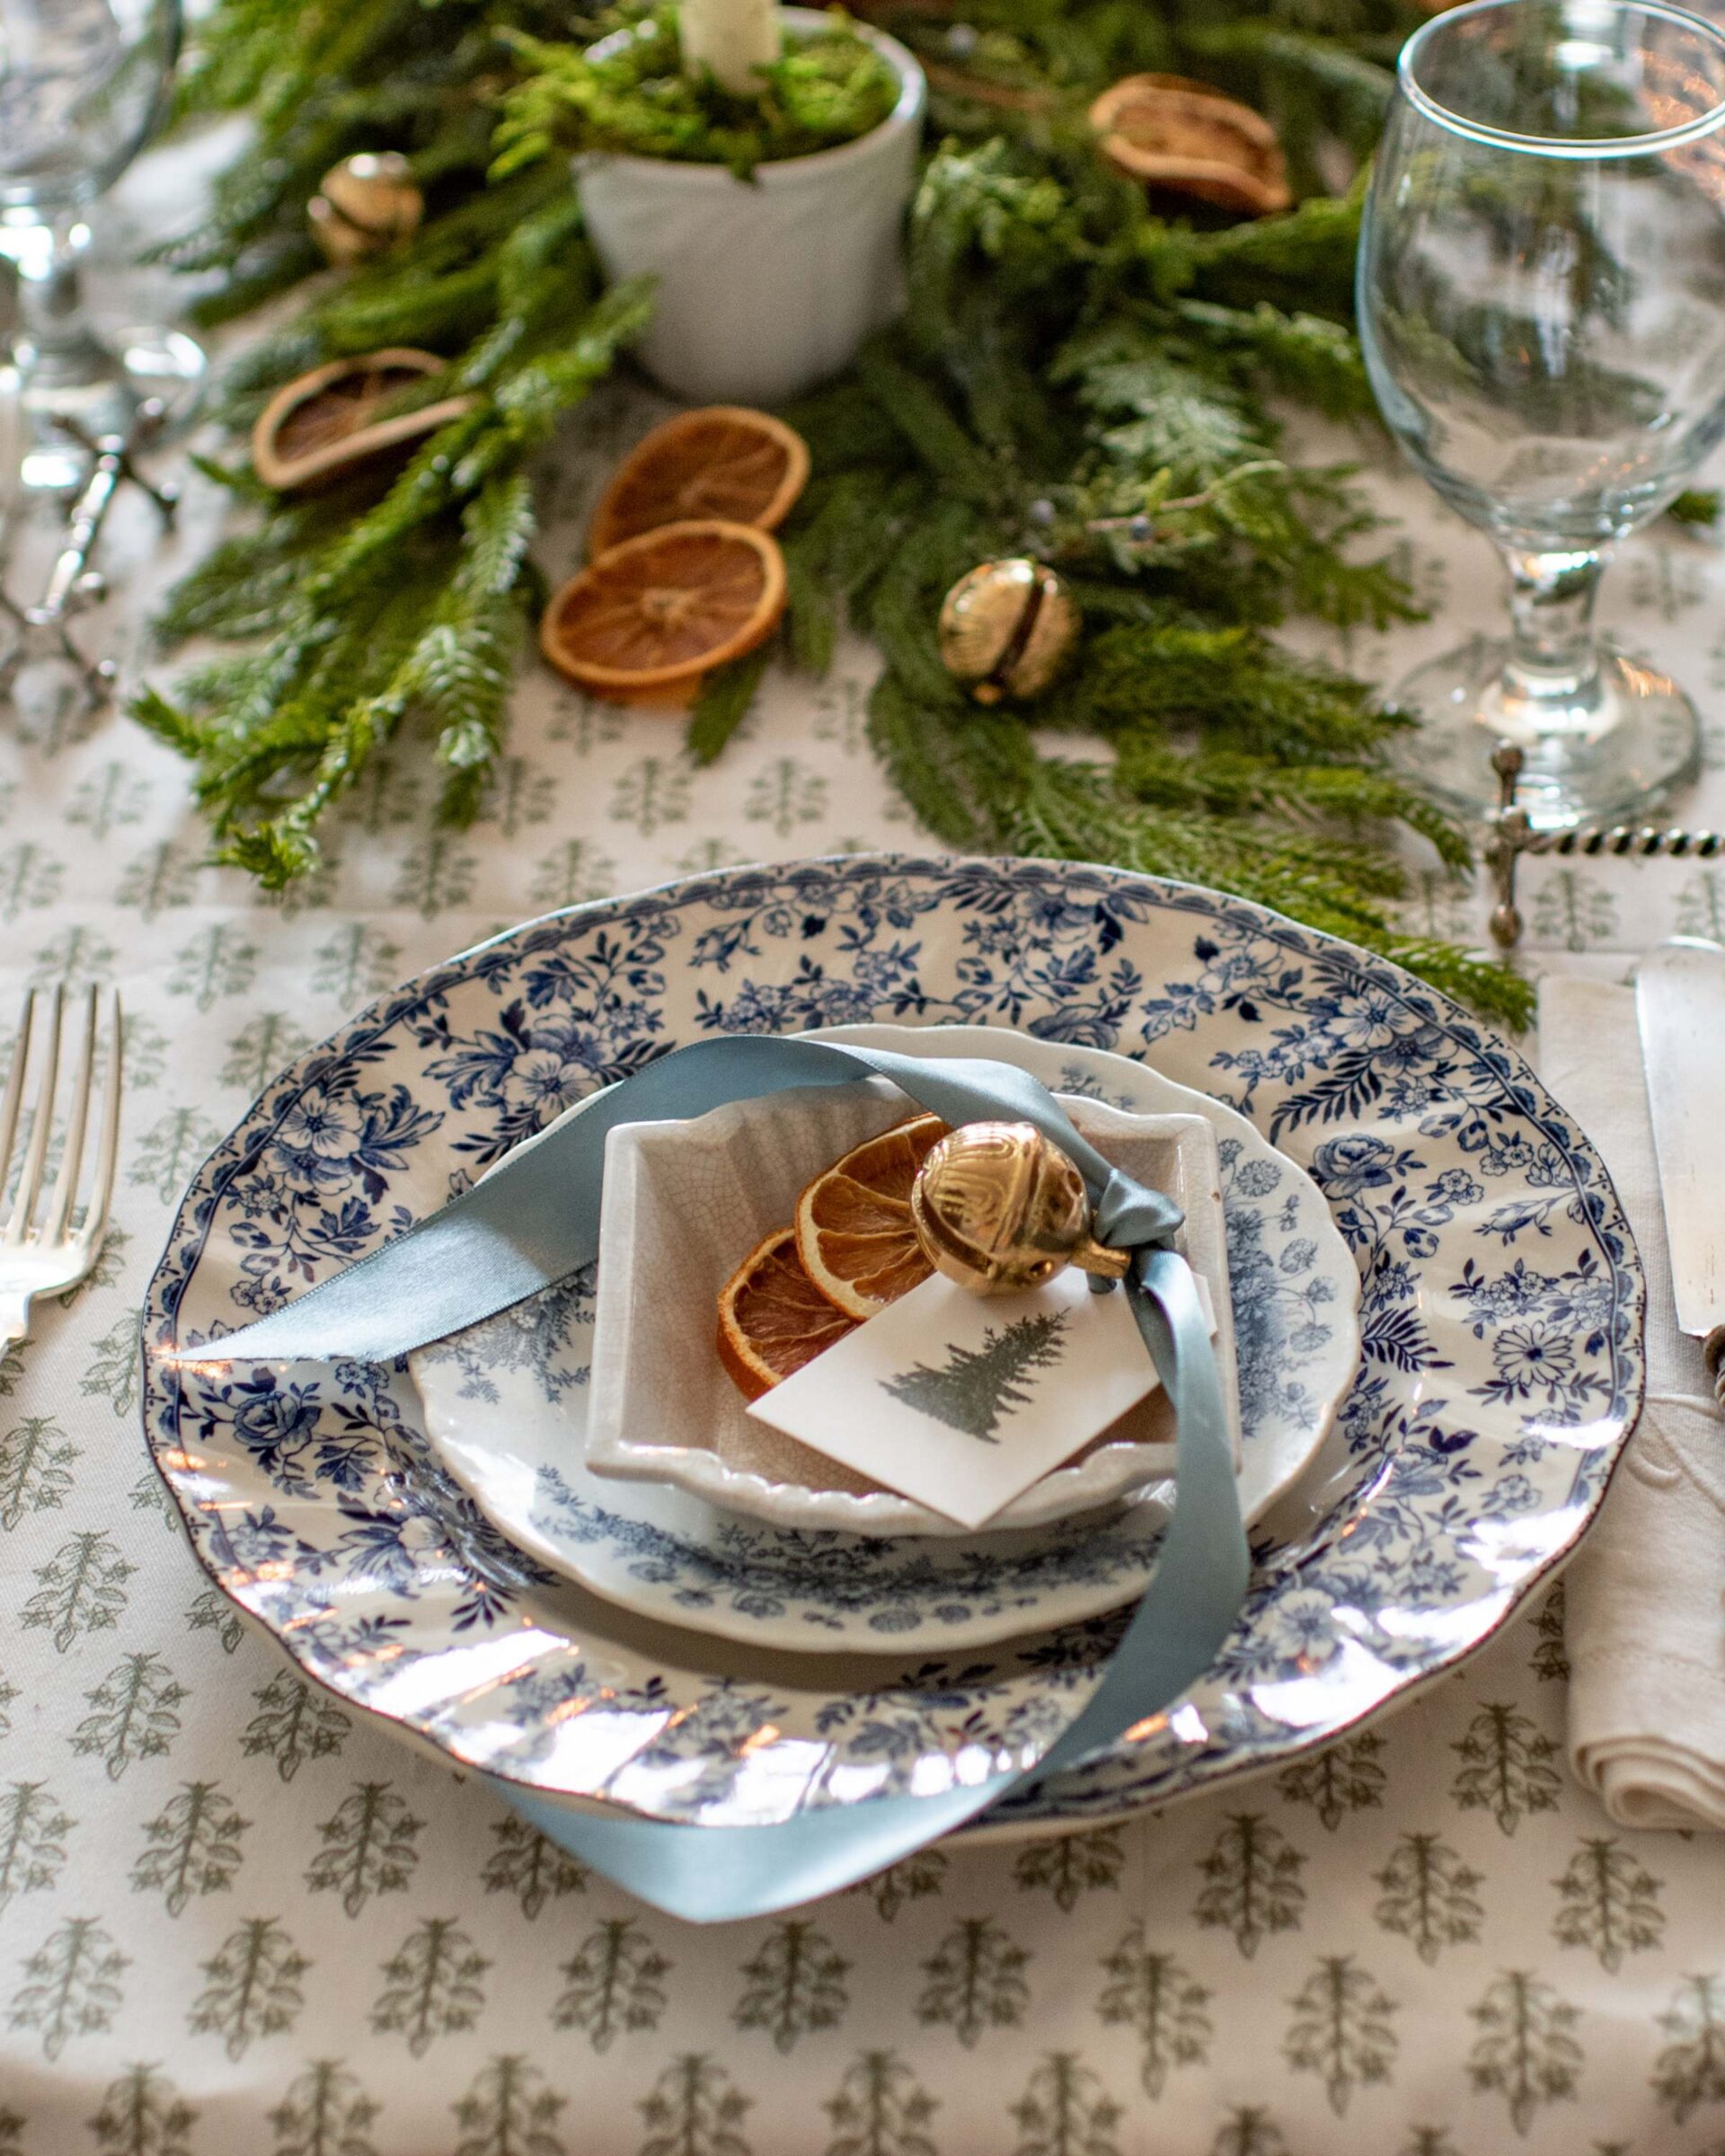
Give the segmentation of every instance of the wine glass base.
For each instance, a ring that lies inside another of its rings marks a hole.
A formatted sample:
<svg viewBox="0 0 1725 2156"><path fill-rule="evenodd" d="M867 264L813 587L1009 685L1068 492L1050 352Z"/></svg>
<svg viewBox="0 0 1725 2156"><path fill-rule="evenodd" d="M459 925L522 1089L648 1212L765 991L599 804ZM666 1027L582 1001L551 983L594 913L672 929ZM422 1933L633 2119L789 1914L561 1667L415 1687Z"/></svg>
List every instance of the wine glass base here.
<svg viewBox="0 0 1725 2156"><path fill-rule="evenodd" d="M1598 648L1598 675L1571 699L1516 694L1505 677L1508 641L1482 638L1422 666L1399 683L1388 701L1421 722L1399 738L1395 754L1398 765L1450 808L1474 818L1495 814L1502 790L1491 759L1499 746L1509 742L1524 752L1517 800L1535 830L1625 820L1650 809L1700 774L1699 725L1695 707L1675 682L1604 642Z"/></svg>
<svg viewBox="0 0 1725 2156"><path fill-rule="evenodd" d="M68 421L87 437L128 433L140 403L154 398L165 407L164 430L186 425L195 411L208 369L207 357L198 342L182 332L155 325L125 324L102 330L102 345L112 357L112 368L93 377L72 381L56 380L49 367L26 367L20 400L28 434L19 472L20 485L34 492L67 493L78 489L89 466L88 453L61 422Z"/></svg>

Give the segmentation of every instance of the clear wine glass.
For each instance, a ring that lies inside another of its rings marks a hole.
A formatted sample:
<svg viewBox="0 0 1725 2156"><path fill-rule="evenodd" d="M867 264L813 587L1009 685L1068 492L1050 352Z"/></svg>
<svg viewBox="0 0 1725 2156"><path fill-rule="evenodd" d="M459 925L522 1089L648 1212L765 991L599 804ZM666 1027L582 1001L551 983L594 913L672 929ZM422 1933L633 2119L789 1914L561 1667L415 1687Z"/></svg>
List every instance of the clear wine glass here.
<svg viewBox="0 0 1725 2156"><path fill-rule="evenodd" d="M1358 258L1358 314L1367 362L1386 421L1414 465L1446 501L1498 543L1509 571L1511 632L1507 640L1481 636L1408 676L1392 700L1424 719L1404 752L1420 776L1459 808L1482 812L1499 799L1490 756L1501 741L1525 751L1522 799L1537 826L1557 827L1627 814L1696 773L1699 726L1688 696L1654 667L1596 638L1592 620L1597 582L1614 542L1664 510L1725 432L1725 36L1694 16L1651 0L1479 0L1427 22L1402 49L1394 101L1375 165Z"/></svg>
<svg viewBox="0 0 1725 2156"><path fill-rule="evenodd" d="M61 489L75 485L88 459L62 420L90 436L125 429L130 412L144 396L183 404L204 373L204 353L190 337L155 325L131 324L99 334L84 312L79 261L90 237L84 212L135 158L159 118L178 57L181 32L181 0L0 0L0 246L18 271L19 322L13 345L29 432L21 476L25 487Z"/></svg>

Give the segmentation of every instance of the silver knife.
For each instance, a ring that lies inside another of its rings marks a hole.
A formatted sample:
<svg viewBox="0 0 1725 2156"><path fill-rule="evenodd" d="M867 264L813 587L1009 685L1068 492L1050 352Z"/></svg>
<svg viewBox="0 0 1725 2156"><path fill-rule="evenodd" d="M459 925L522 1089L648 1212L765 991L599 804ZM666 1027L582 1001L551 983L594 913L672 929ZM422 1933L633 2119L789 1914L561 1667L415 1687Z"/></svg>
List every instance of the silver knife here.
<svg viewBox="0 0 1725 2156"><path fill-rule="evenodd" d="M1638 1019L1679 1329L1702 1340L1716 1398L1725 1406L1725 1207L1718 1170L1725 1138L1725 948L1712 941L1678 938L1654 947L1634 973Z"/></svg>

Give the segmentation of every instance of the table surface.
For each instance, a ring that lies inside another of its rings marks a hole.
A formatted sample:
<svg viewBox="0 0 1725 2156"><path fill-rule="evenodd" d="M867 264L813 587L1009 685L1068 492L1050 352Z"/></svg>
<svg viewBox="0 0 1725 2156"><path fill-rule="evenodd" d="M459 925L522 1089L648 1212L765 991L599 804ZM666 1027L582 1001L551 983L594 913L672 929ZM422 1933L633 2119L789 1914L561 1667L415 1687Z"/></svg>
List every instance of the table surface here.
<svg viewBox="0 0 1725 2156"><path fill-rule="evenodd" d="M1714 1838L1619 1833L1566 1772L1561 1585L1457 1674L1321 1758L1084 1840L928 1856L796 1917L702 1931L646 1912L566 1860L541 1860L492 1798L305 1690L199 1573L141 1445L133 1353L137 1307L181 1186L270 1075L379 989L526 915L730 862L923 842L863 740L868 654L856 649L821 686L778 680L718 768L692 772L674 722L601 708L529 667L500 776L471 831L433 826L427 764L411 750L377 767L334 830L328 870L279 902L205 866L181 766L115 711L6 713L0 773L0 1011L30 982L115 980L130 1013L124 1154L114 1230L98 1275L0 1362L0 2156L1473 2156L1498 2149L1716 2156L1725 2135L1725 1845ZM1665 933L1725 932L1725 869L1703 864L1532 862L1525 882L1531 962L1623 970L1628 954ZM1668 529L1629 547L1607 584L1606 617L1691 686L1709 719L1710 772L1685 816L1725 822L1725 557ZM1441 620L1347 654L1379 679L1497 613L1494 562L1411 482L1384 477L1420 589ZM162 544L138 502L121 506L108 557L117 593L87 630L140 676L152 599L207 541L220 504L194 490L180 537ZM641 428L641 399L608 391L574 421L557 473L546 569L573 564L584 486ZM105 232L111 251L174 219L195 162L175 155L133 174ZM1479 935L1485 906L1428 877L1411 910L1439 933Z"/></svg>

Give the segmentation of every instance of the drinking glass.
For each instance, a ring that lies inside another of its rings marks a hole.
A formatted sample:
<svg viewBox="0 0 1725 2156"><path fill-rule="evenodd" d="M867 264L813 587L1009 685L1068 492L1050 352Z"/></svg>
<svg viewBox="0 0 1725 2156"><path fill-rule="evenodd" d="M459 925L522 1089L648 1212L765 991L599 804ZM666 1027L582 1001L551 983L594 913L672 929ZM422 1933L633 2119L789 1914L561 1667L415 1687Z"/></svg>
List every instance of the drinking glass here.
<svg viewBox="0 0 1725 2156"><path fill-rule="evenodd" d="M1395 98L1374 168L1358 262L1358 309L1367 364L1384 419L1411 462L1446 500L1497 543L1509 571L1509 638L1482 635L1408 676L1392 700L1425 721L1407 736L1407 761L1433 789L1463 810L1487 811L1499 799L1490 756L1501 741L1524 750L1521 800L1544 828L1623 816L1696 774L1699 726L1688 696L1654 666L1597 638L1591 624L1598 579L1614 541L1666 509L1725 431L1725 37L1696 17L1650 0L1477 0L1426 23L1402 50Z"/></svg>
<svg viewBox="0 0 1725 2156"><path fill-rule="evenodd" d="M138 400L146 396L182 402L204 372L204 355L191 338L153 325L132 325L100 335L84 314L79 261L90 235L84 214L143 147L161 111L178 57L181 28L180 0L0 0L0 246L18 271L19 324L13 344L29 434L21 476L26 487L60 489L77 485L88 456L60 422L68 419L88 437L124 430Z"/></svg>

